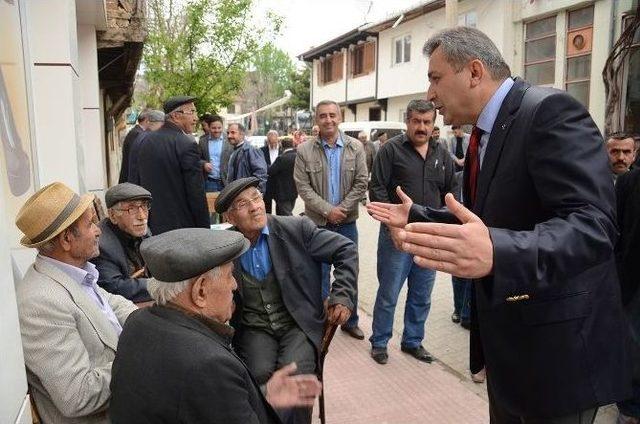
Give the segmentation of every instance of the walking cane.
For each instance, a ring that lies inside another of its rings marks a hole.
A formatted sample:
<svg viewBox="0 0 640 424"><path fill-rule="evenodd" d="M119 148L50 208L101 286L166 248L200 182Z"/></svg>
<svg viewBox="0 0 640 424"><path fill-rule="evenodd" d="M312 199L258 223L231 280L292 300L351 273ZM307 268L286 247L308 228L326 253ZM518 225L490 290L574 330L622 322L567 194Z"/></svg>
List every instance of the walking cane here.
<svg viewBox="0 0 640 424"><path fill-rule="evenodd" d="M328 321L325 325L322 341L319 363L320 367L319 372L319 379L322 384L321 392L319 399L319 417L322 424L326 424L325 410L324 395L324 385L323 381L324 361L330 344L333 338L337 328L337 325L329 324Z"/></svg>

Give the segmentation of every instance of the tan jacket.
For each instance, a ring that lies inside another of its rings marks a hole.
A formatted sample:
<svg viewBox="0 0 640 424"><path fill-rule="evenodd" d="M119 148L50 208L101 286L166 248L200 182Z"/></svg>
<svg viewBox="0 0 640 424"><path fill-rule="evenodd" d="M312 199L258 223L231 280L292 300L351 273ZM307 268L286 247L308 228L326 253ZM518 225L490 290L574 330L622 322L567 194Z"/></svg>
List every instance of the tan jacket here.
<svg viewBox="0 0 640 424"><path fill-rule="evenodd" d="M43 422L60 424L83 423L109 423L108 410L110 396L111 366L117 349L118 335L107 318L73 279L53 265L38 258L17 287L17 297L23 348L28 382L38 410ZM110 304L119 322L123 324L130 313L138 308L124 297L110 294L99 287L99 294Z"/></svg>
<svg viewBox="0 0 640 424"><path fill-rule="evenodd" d="M328 184L328 162L320 139L303 143L298 146L294 172L294 178L299 195L305 203L305 214L320 227L327 224L327 216L334 206L327 200L329 195ZM344 223L354 222L358 217L358 207L367 190L368 176L364 146L357 140L340 132L344 144L341 159L341 196L342 200L338 206L344 207L348 212Z"/></svg>

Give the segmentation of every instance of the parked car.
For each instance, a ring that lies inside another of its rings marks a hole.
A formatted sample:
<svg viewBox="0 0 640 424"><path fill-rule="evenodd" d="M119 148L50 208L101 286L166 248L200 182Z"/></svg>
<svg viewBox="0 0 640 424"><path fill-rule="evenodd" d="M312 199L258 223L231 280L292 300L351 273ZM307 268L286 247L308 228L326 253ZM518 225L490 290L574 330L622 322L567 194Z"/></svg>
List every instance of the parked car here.
<svg viewBox="0 0 640 424"><path fill-rule="evenodd" d="M395 136L406 132L406 124L402 122L388 121L358 121L354 122L343 122L339 124L339 129L343 131L346 134L357 139L359 133L363 131L368 134L370 141L375 141L379 135L383 132L387 134L388 138L391 138Z"/></svg>

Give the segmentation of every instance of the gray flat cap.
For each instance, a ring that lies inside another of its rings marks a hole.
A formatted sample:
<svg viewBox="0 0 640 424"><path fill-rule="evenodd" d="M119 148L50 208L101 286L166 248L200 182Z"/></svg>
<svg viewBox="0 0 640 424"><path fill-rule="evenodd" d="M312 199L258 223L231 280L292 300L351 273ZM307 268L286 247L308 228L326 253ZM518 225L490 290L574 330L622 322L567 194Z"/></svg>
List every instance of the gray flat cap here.
<svg viewBox="0 0 640 424"><path fill-rule="evenodd" d="M165 114L163 111L159 110L150 110L147 115L147 118L149 122L164 122L165 120Z"/></svg>
<svg viewBox="0 0 640 424"><path fill-rule="evenodd" d="M105 200L107 208L110 208L121 201L140 199L152 200L151 193L142 187L131 183L122 183L109 188L105 194Z"/></svg>
<svg viewBox="0 0 640 424"><path fill-rule="evenodd" d="M222 213L226 212L234 200L241 192L250 187L257 187L261 181L255 177L248 177L246 178L238 179L225 186L217 198L214 205L217 213Z"/></svg>
<svg viewBox="0 0 640 424"><path fill-rule="evenodd" d="M245 252L250 246L249 241L239 232L224 230L213 230L202 228L184 228L163 233L146 239L141 243L140 252L152 276L161 282L180 282L200 275L210 270L233 260Z"/></svg>
<svg viewBox="0 0 640 424"><path fill-rule="evenodd" d="M193 96L187 96L181 95L183 96L174 96L167 99L163 105L163 109L166 114L171 112L180 106L184 104L193 102L197 98Z"/></svg>

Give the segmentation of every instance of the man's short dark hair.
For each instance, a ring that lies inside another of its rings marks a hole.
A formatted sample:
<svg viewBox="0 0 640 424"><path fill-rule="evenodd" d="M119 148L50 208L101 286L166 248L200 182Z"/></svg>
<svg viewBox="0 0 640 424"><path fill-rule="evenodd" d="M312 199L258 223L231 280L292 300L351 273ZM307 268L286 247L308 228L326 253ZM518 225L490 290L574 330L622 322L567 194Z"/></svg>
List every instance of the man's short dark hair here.
<svg viewBox="0 0 640 424"><path fill-rule="evenodd" d="M280 142L283 149L292 148L293 146L293 139L290 137L283 137Z"/></svg>
<svg viewBox="0 0 640 424"><path fill-rule="evenodd" d="M407 106L406 113L406 119L409 120L413 111L417 113L422 114L429 112L433 112L434 121L436 116L436 110L435 106L432 102L420 99L415 100L411 100Z"/></svg>
<svg viewBox="0 0 640 424"><path fill-rule="evenodd" d="M440 128L438 126L434 126L433 131L434 131L438 130L439 132Z"/></svg>
<svg viewBox="0 0 640 424"><path fill-rule="evenodd" d="M237 126L238 131L245 133L246 132L246 128L240 123L233 122L235 123L229 123L229 127L233 125Z"/></svg>
<svg viewBox="0 0 640 424"><path fill-rule="evenodd" d="M607 141L612 140L622 140L630 138L635 140L637 136L637 134L634 138L634 135L630 133L626 132L615 132L611 134L608 136Z"/></svg>
<svg viewBox="0 0 640 424"><path fill-rule="evenodd" d="M207 114L208 116L203 120L209 125L214 122L218 122L223 123L223 118L218 115L211 114Z"/></svg>

